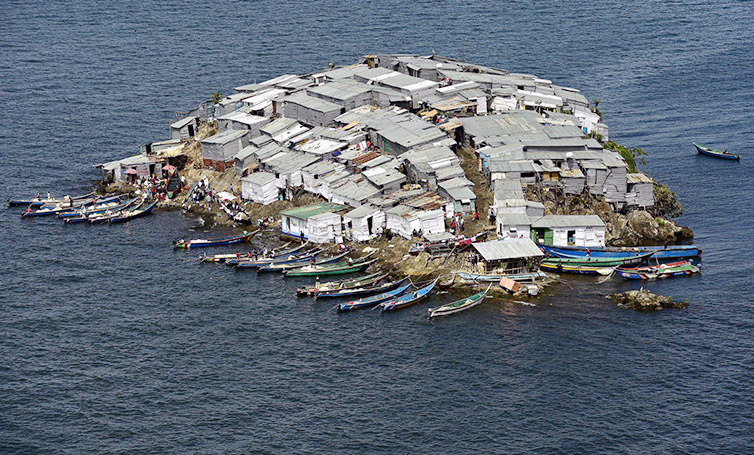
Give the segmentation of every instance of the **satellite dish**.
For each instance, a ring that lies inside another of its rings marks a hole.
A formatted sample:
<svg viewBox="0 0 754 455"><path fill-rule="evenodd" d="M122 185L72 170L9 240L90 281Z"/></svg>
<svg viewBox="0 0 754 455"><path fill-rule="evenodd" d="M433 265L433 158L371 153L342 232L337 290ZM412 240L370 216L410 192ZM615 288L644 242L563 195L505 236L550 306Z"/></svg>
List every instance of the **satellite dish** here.
<svg viewBox="0 0 754 455"><path fill-rule="evenodd" d="M573 153L571 152L567 152L565 156L569 159L573 157Z"/></svg>
<svg viewBox="0 0 754 455"><path fill-rule="evenodd" d="M442 63L438 63L437 62L436 67L438 70L441 69L442 69Z"/></svg>

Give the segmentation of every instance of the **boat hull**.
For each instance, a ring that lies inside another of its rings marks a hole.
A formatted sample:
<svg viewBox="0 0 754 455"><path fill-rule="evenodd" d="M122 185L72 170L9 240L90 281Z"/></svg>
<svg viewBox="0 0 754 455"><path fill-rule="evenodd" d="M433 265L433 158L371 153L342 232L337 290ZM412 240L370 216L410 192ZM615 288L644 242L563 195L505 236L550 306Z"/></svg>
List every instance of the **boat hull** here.
<svg viewBox="0 0 754 455"><path fill-rule="evenodd" d="M650 258L661 260L691 259L700 256L702 252L699 248L693 245L651 246L629 247L624 248L598 247L593 248L581 247L567 247L538 244L538 246L548 254L555 257L570 258L583 258L589 256L593 258L625 258L634 256L645 253L653 253Z"/></svg>
<svg viewBox="0 0 754 455"><path fill-rule="evenodd" d="M501 278L508 278L518 282L526 282L535 281L538 279L542 279L546 277L545 273L540 271L522 274L506 275L493 275L480 274L465 272L455 272L462 279L467 282L473 283L478 282L491 282L495 283L499 282Z"/></svg>
<svg viewBox="0 0 754 455"><path fill-rule="evenodd" d="M695 147L698 153L707 156L714 157L720 159L739 161L741 156L731 153L723 152L712 149L708 147L702 146L697 144L693 144Z"/></svg>

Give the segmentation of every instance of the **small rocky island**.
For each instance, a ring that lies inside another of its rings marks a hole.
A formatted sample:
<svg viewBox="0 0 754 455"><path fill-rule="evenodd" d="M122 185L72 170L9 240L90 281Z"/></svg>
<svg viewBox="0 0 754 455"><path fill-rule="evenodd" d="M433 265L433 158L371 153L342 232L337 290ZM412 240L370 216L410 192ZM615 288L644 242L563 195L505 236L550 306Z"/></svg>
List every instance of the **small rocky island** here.
<svg viewBox="0 0 754 455"><path fill-rule="evenodd" d="M390 269L416 277L446 276L452 285L497 282L499 277L540 285L547 276L539 270L544 245L598 249L607 246L668 245L694 237L692 232L670 220L683 211L673 192L636 168L645 152L612 143L597 102L590 102L578 89L558 85L544 78L432 55L367 55L354 65L329 67L308 74L287 74L265 81L246 81L225 97L218 93L169 125L170 139L148 143L133 157L100 165L106 192L146 195L160 199L158 207L182 208L214 223L263 226L268 240L284 237L323 245L362 244ZM180 187L163 196L169 182Z"/></svg>
<svg viewBox="0 0 754 455"><path fill-rule="evenodd" d="M647 290L642 289L640 290L634 290L616 294L609 296L619 307L636 310L641 312L660 311L666 308L679 309L685 308L689 305L687 301L681 302L674 301L669 297L657 295Z"/></svg>

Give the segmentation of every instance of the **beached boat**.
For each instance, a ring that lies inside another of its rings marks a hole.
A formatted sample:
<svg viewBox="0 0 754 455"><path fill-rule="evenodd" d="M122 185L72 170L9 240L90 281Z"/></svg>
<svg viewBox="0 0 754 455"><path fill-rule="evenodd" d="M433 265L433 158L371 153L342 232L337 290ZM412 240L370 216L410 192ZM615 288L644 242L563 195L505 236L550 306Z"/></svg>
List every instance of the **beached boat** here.
<svg viewBox="0 0 754 455"><path fill-rule="evenodd" d="M60 214L58 216L63 218L63 221L68 224L86 223L96 217L101 217L106 221L109 217L118 212L129 208L136 204L139 198L133 198L122 203L114 207L102 209L79 213L78 216L68 217L70 216L63 217L64 214ZM67 211L64 215L67 215Z"/></svg>
<svg viewBox="0 0 754 455"><path fill-rule="evenodd" d="M14 199L7 199L7 206L22 206L39 207L45 205L56 205L58 204L71 206L69 203L91 198L95 194L92 192L84 195L71 197L65 197L61 199L50 198Z"/></svg>
<svg viewBox="0 0 754 455"><path fill-rule="evenodd" d="M368 261L362 262L355 261L351 264L344 263L342 264L324 265L318 264L296 268L292 270L287 270L283 272L286 277L328 276L350 274L364 271L371 265L377 261L377 259L373 259Z"/></svg>
<svg viewBox="0 0 754 455"><path fill-rule="evenodd" d="M72 204L67 204L43 205L35 211L28 210L22 214L22 217L30 217L49 216L71 211L71 209L89 207L98 208L101 206L113 206L118 204L120 200L120 196L114 196L98 200L95 198L79 201Z"/></svg>
<svg viewBox="0 0 754 455"><path fill-rule="evenodd" d="M173 199L177 195L181 188L181 183L179 174L174 170L169 176L166 183L165 187L168 199Z"/></svg>
<svg viewBox="0 0 754 455"><path fill-rule="evenodd" d="M691 259L700 256L702 252L701 249L694 245L641 246L623 247L598 247L556 246L537 244L543 251L551 256L570 258L576 258L589 256L593 258L623 258L645 253L652 253L652 259L665 260Z"/></svg>
<svg viewBox="0 0 754 455"><path fill-rule="evenodd" d="M610 275L616 266L606 266L595 264L596 265L578 264L549 264L544 262L539 265L541 269L553 272L560 273L596 275Z"/></svg>
<svg viewBox="0 0 754 455"><path fill-rule="evenodd" d="M412 285L409 283L391 291L369 297L362 299L339 304L338 307L338 311L344 312L364 308L371 307L381 303L395 298L395 297L400 295L408 289Z"/></svg>
<svg viewBox="0 0 754 455"><path fill-rule="evenodd" d="M386 283L380 285L376 285L346 288L337 290L320 292L315 295L315 299L339 298L346 297L351 297L374 294L384 293L402 285L408 280L408 277L399 280Z"/></svg>
<svg viewBox="0 0 754 455"><path fill-rule="evenodd" d="M90 206L81 208L77 210L76 209L64 211L57 214L57 217L65 220L69 218L79 218L83 217L86 218L90 216L102 214L108 211L113 212L125 209L137 201L139 198L133 198L124 201L120 200L112 201L105 204L99 204L95 207Z"/></svg>
<svg viewBox="0 0 754 455"><path fill-rule="evenodd" d="M568 258L556 257L544 259L540 264L540 268L543 264L550 269L565 265L576 266L582 265L592 267L612 267L625 266L640 265L646 262L653 253L641 253L629 257L615 258L606 258L588 257Z"/></svg>
<svg viewBox="0 0 754 455"><path fill-rule="evenodd" d="M292 242L287 242L276 249L268 250L266 254L258 255L254 257L243 256L239 257L229 257L223 261L215 261L209 260L209 262L225 262L229 265L235 265L241 261L249 261L261 264L268 264L286 257L291 258L298 256L303 256L304 254L301 250L308 245L308 242L301 244L294 248L286 249L290 244Z"/></svg>
<svg viewBox="0 0 754 455"><path fill-rule="evenodd" d="M466 282L472 283L485 282L491 282L498 283L503 278L507 278L519 282L530 282L545 278L546 276L545 272L538 271L526 273L514 274L508 274L504 275L500 274L482 274L467 272L456 271L455 273Z"/></svg>
<svg viewBox="0 0 754 455"><path fill-rule="evenodd" d="M312 286L303 286L296 289L296 295L300 297L310 296L314 296L321 292L327 292L350 288L374 285L378 282L387 277L387 273L376 272L370 274L355 278L332 281L324 283L316 283Z"/></svg>
<svg viewBox="0 0 754 455"><path fill-rule="evenodd" d="M189 249L194 248L221 246L248 242L261 230L257 230L250 233L245 232L241 235L215 239L208 239L179 240L173 243L175 248Z"/></svg>
<svg viewBox="0 0 754 455"><path fill-rule="evenodd" d="M614 270L616 274L627 280L644 280L669 278L679 276L688 276L699 272L700 268L687 261L678 261L678 262L631 268L625 268L619 267Z"/></svg>
<svg viewBox="0 0 754 455"><path fill-rule="evenodd" d="M153 209L156 205L158 201L154 201L139 208L132 210L128 210L119 212L109 219L107 222L111 224L125 222L137 218L149 215Z"/></svg>
<svg viewBox="0 0 754 455"><path fill-rule="evenodd" d="M381 312L389 311L393 311L413 305L427 298L439 279L438 278L428 285L416 291L409 293L397 298L380 303Z"/></svg>
<svg viewBox="0 0 754 455"><path fill-rule="evenodd" d="M331 257L318 260L315 260L316 255L303 258L299 258L293 261L277 262L271 264L258 267L258 272L284 272L305 267L318 266L333 264L343 261L345 257L349 253L348 251L341 254ZM244 263L239 263L236 267L242 267Z"/></svg>
<svg viewBox="0 0 754 455"><path fill-rule="evenodd" d="M693 144L699 154L701 154L712 157L730 160L740 160L740 156L727 151L721 151L717 150L701 145L694 143Z"/></svg>
<svg viewBox="0 0 754 455"><path fill-rule="evenodd" d="M486 290L463 299L444 305L434 308L428 310L429 318L451 315L474 307L482 303L492 285L491 283Z"/></svg>
<svg viewBox="0 0 754 455"><path fill-rule="evenodd" d="M323 250L320 248L315 248L309 250L284 257L275 258L271 262L265 259L259 260L250 260L247 258L243 258L240 260L226 260L226 264L241 268L252 268L254 269L269 266L274 266L286 264L298 263L302 266L307 264L312 259L321 254Z"/></svg>

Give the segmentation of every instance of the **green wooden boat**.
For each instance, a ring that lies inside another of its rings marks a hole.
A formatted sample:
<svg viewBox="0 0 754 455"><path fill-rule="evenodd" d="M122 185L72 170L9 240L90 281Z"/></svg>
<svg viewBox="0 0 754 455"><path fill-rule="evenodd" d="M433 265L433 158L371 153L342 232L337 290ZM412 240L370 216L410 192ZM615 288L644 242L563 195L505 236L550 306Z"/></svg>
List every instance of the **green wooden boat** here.
<svg viewBox="0 0 754 455"><path fill-rule="evenodd" d="M303 267L284 272L286 277L306 277L327 276L348 274L360 272L365 270L378 259L372 259L372 260L360 263L350 264L352 265L342 264L319 266L316 265Z"/></svg>
<svg viewBox="0 0 754 455"><path fill-rule="evenodd" d="M637 265L646 261L653 253L644 253L631 256L619 258L591 257L565 258L550 258L543 260L541 264L548 268L554 268L560 266L578 266L601 267L613 267L620 266Z"/></svg>
<svg viewBox="0 0 754 455"><path fill-rule="evenodd" d="M463 299L439 307L428 309L429 318L449 315L470 309L482 303L492 284L490 284L486 290Z"/></svg>

